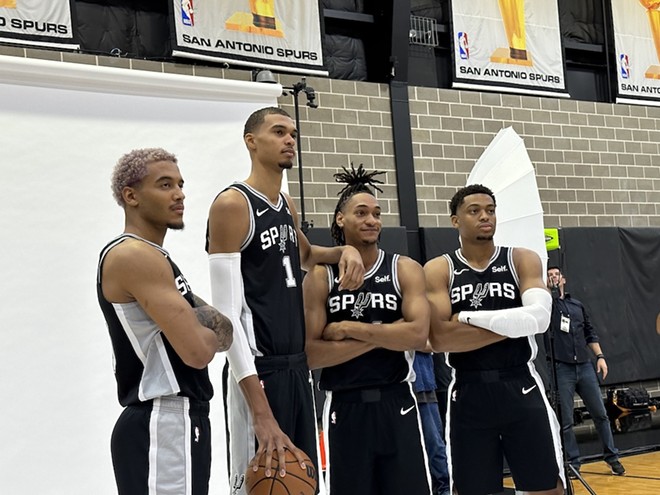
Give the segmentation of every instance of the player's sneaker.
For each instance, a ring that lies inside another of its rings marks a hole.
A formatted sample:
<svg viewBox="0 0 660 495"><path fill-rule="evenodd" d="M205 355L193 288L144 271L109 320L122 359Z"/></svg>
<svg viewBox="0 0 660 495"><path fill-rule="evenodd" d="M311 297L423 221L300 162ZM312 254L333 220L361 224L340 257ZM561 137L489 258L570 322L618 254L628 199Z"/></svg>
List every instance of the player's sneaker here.
<svg viewBox="0 0 660 495"><path fill-rule="evenodd" d="M573 469L569 468L568 471L568 475L569 479L573 479L574 480L579 478L575 472L576 471L578 472L576 473L580 473L580 466L578 465L572 465Z"/></svg>
<svg viewBox="0 0 660 495"><path fill-rule="evenodd" d="M613 475L621 476L624 475L626 471L623 465L617 460L609 464Z"/></svg>

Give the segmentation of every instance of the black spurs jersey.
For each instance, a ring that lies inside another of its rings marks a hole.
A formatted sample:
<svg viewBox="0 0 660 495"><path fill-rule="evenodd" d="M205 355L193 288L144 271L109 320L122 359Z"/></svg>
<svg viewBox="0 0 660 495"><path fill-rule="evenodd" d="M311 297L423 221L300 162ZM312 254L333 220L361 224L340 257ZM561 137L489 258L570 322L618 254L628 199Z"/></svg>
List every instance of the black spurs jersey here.
<svg viewBox="0 0 660 495"><path fill-rule="evenodd" d="M241 268L246 306L242 310L241 319L254 355L263 356L296 354L304 351L305 337L302 291L302 274L297 233L293 218L284 195L280 193L277 204L272 204L266 196L245 183L237 182L228 187L241 193L247 199L250 223L248 234L241 247Z"/></svg>
<svg viewBox="0 0 660 495"><path fill-rule="evenodd" d="M97 297L108 327L113 348L115 369L119 401L122 406L134 405L158 397L177 395L208 402L213 396L213 390L209 377L207 368L199 370L186 365L174 350L162 331L137 302L123 303L112 303L106 300L102 291L102 268L105 257L112 248L129 238L140 240L152 246L163 254L171 265L173 273L172 281L187 301L194 307L193 293L184 277L167 252L159 246L132 234L123 234L107 244L100 254L97 276Z"/></svg>
<svg viewBox="0 0 660 495"><path fill-rule="evenodd" d="M449 292L453 314L463 311L496 310L522 306L518 277L512 258L513 248L497 246L486 268L478 270L471 267L459 249L452 253L443 254L449 265ZM472 351L448 353L449 364L457 370L483 370L508 368L525 364L535 357L537 348L533 337L524 338L508 339Z"/></svg>
<svg viewBox="0 0 660 495"><path fill-rule="evenodd" d="M380 249L376 264L365 275L364 286L354 291L338 290L339 265L328 265L329 292L326 304L327 323L349 320L373 323L391 323L402 318L402 298L398 280L397 263L400 255L386 253ZM403 352L377 348L341 364L322 369L320 379L320 389L335 391L398 383L413 379L412 365L414 353L409 351Z"/></svg>

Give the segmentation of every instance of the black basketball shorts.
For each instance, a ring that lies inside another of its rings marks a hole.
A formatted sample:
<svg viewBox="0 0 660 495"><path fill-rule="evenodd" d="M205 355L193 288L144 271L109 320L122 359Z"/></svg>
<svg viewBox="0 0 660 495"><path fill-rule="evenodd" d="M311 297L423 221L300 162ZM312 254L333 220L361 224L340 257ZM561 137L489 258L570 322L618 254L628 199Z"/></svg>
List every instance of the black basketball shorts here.
<svg viewBox="0 0 660 495"><path fill-rule="evenodd" d="M554 489L559 478L563 477L560 430L557 420L545 396L543 384L533 366L524 365L510 370L496 370L468 372L457 371L449 389L447 421L447 456L450 469L452 485L460 495L484 495L502 491L503 471L503 456L507 460L517 491L537 491Z"/></svg>
<svg viewBox="0 0 660 495"><path fill-rule="evenodd" d="M125 407L113 430L111 441L111 449L114 471L119 495L131 495L153 493L174 493L192 495L208 495L211 455L211 434L208 403L191 400L185 397L162 397L138 405Z"/></svg>
<svg viewBox="0 0 660 495"><path fill-rule="evenodd" d="M327 433L326 449L328 490L328 495L427 495L431 494L430 477L416 401L409 382L370 389L360 389L328 393L324 409L324 429Z"/></svg>

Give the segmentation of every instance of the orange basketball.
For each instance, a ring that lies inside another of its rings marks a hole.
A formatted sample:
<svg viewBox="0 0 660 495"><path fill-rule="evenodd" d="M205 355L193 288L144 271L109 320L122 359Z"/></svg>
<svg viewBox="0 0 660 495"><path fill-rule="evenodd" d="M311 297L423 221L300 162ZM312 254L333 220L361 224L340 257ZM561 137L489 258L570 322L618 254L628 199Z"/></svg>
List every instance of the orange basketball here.
<svg viewBox="0 0 660 495"><path fill-rule="evenodd" d="M315 495L318 482L316 467L306 454L303 456L306 468L302 470L295 456L289 450L285 450L285 460L286 474L283 478L279 474L278 452L274 450L271 465L271 470L276 476L265 477L265 451L260 458L257 471L249 467L246 473L245 481L248 495Z"/></svg>

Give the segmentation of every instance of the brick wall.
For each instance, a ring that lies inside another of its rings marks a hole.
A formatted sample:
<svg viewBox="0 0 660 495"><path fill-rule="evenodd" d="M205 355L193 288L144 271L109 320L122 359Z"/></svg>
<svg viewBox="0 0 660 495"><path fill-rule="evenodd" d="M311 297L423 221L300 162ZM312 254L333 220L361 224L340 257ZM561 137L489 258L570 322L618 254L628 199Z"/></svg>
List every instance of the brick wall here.
<svg viewBox="0 0 660 495"><path fill-rule="evenodd" d="M455 190L464 184L476 160L501 128L511 126L523 138L535 168L547 227L587 227L591 226L660 227L660 107L599 103L551 98L415 87L409 89L412 135L420 225L426 227L449 226L447 202ZM302 151L305 179L312 183L305 186L306 210L317 226L328 226L337 187L332 183L332 172L352 161L388 171L386 188L383 197L386 225L398 225L392 138L387 85L311 78L307 82L318 91L321 108L301 110ZM291 99L283 98L279 100L284 108L293 111ZM293 183L292 192L297 193L297 185Z"/></svg>
<svg viewBox="0 0 660 495"><path fill-rule="evenodd" d="M422 227L449 226L447 202L457 187L464 185L473 164L501 128L511 126L522 136L535 167L547 227L608 226L660 227L660 107L599 103L564 99L418 87L410 87L410 117L420 221ZM353 164L386 171L381 199L385 226L399 225L398 205L388 85L310 77L306 82L316 90L319 109L307 108L304 95L299 96L301 143L304 178L305 208L308 220L320 227L329 226L340 187L331 176L343 166ZM251 72L195 65L166 63L5 46L0 46L0 54L171 73L248 80ZM298 173L295 168L289 175L291 194L299 201ZM279 99L280 105L294 115L293 96L287 95ZM301 77L282 74L277 77L285 87L297 82Z"/></svg>
<svg viewBox="0 0 660 495"><path fill-rule="evenodd" d="M513 95L423 88L410 88L411 112L421 222L423 226L448 226L446 200L458 186L464 185L466 178L474 163L499 129L510 126L523 138L536 171L538 184L545 213L545 224L549 227L600 226L643 227L660 227L660 160L658 145L660 141L660 108Z"/></svg>

